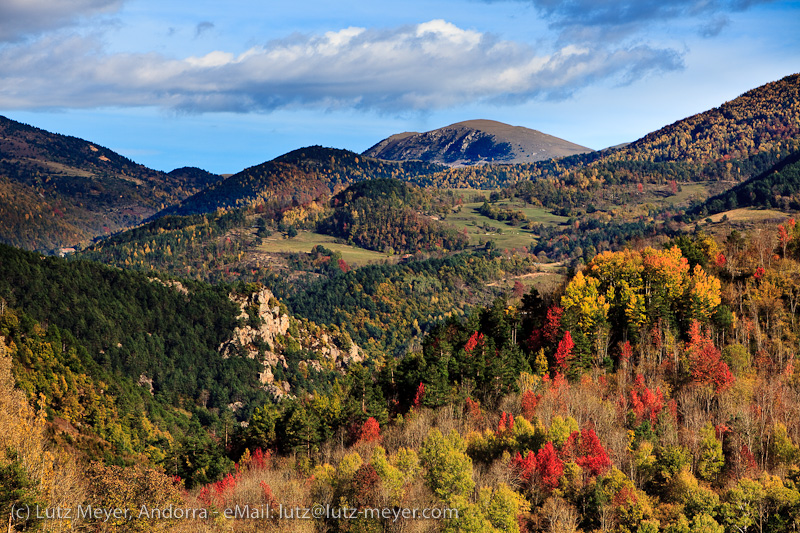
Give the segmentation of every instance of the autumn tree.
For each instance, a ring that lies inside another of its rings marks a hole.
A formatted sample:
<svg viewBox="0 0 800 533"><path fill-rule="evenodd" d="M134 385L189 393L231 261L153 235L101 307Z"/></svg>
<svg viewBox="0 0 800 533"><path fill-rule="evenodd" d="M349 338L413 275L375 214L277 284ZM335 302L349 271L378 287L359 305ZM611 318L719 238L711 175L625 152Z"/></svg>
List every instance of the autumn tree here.
<svg viewBox="0 0 800 533"><path fill-rule="evenodd" d="M690 374L693 381L712 386L717 393L728 389L735 379L728 366L721 358L721 353L714 345L708 334L702 332L699 321L694 321L689 331L690 339L686 351Z"/></svg>
<svg viewBox="0 0 800 533"><path fill-rule="evenodd" d="M453 496L464 496L470 494L475 484L472 478L472 461L466 453L466 444L454 429L446 437L437 429L432 429L419 452L420 463L425 469L425 479L428 485L439 498L446 500Z"/></svg>
<svg viewBox="0 0 800 533"><path fill-rule="evenodd" d="M640 335L661 323L676 328L684 321L692 319L708 322L721 301L721 284L717 278L709 274L697 263L692 270L677 245L665 250L658 250L648 247L641 251L604 252L594 257L583 272L578 273L567 286L560 303L565 312L561 322L574 325L575 330L594 340L595 348L601 349L614 339L620 342L627 339L639 339ZM609 328L606 339L603 326L607 323Z"/></svg>
<svg viewBox="0 0 800 533"><path fill-rule="evenodd" d="M717 438L715 429L709 421L701 431L700 435L701 439L700 443L699 456L697 460L697 473L700 478L707 481L714 481L724 466L724 459L722 446L722 442Z"/></svg>

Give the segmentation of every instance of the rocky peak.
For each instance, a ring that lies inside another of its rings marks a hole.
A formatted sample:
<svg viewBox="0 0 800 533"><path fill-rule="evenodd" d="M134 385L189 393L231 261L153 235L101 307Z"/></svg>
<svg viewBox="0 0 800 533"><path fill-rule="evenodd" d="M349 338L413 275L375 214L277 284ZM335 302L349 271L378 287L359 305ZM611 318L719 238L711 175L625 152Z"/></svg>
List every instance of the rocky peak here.
<svg viewBox="0 0 800 533"><path fill-rule="evenodd" d="M533 129L510 125L490 120L469 120L423 133L407 132L390 136L363 153L367 156L394 161L418 160L454 166L499 163L526 163L592 151L590 149Z"/></svg>

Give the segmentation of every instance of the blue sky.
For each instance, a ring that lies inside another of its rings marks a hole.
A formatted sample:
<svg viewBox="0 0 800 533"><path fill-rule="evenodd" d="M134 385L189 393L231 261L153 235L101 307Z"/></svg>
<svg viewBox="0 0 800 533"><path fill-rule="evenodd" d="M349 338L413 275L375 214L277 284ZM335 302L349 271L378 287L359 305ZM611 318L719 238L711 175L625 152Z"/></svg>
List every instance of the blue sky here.
<svg viewBox="0 0 800 533"><path fill-rule="evenodd" d="M321 1L193 0L4 0L0 5L0 114L47 130L86 138L160 171L194 165L217 173L231 173L313 143L361 152L394 132L429 130L464 120L485 118L536 129L595 149L630 141L669 123L716 106L752 88L800 71L800 2L743 0L499 0Z"/></svg>

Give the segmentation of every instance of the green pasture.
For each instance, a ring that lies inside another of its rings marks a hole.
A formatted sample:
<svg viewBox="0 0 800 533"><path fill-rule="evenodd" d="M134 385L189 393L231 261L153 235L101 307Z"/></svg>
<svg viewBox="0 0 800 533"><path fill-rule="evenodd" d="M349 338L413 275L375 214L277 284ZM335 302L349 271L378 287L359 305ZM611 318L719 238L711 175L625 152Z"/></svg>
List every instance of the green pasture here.
<svg viewBox="0 0 800 533"><path fill-rule="evenodd" d="M535 233L520 226L512 226L504 222L491 219L482 215L476 211L483 203L466 203L462 205L460 213L450 213L444 221L462 232L466 227L468 236L472 245L477 245L488 240L493 240L499 249L527 247L538 238ZM522 212L532 221L547 225L557 225L565 222L568 218L554 215L544 208L526 205L519 201L504 199L492 205ZM485 226L501 230L502 234L495 231L486 231L480 226Z"/></svg>
<svg viewBox="0 0 800 533"><path fill-rule="evenodd" d="M385 260L389 257L384 254L345 244L337 243L335 237L304 230L300 230L294 238L289 239L277 232L271 236L263 239L262 244L256 249L264 253L310 253L315 246L320 245L335 252L341 253L344 260L350 265L361 265Z"/></svg>

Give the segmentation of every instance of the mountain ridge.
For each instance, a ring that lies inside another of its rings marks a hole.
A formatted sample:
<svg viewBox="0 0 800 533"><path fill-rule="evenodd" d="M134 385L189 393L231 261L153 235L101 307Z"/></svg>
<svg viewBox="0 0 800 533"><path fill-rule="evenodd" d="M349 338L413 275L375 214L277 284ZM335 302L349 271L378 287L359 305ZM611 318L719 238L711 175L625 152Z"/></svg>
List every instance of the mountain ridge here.
<svg viewBox="0 0 800 533"><path fill-rule="evenodd" d="M204 171L189 171L166 173L148 168L92 141L50 132L0 116L0 218L4 223L0 229L0 242L42 251L89 241L96 237L133 226L170 204L180 201L220 178Z"/></svg>
<svg viewBox="0 0 800 533"><path fill-rule="evenodd" d="M307 203L322 196L335 194L351 184L362 180L395 177L409 181L420 175L432 174L447 168L436 164L413 162L388 162L366 157L348 150L311 146L294 150L269 161L248 168L200 191L180 204L167 208L153 218L165 215L185 215L212 212L220 208L226 209L241 207L256 203L268 203L280 208Z"/></svg>

